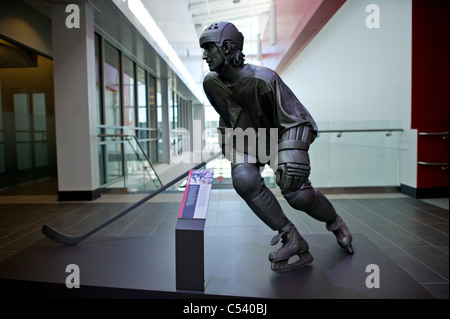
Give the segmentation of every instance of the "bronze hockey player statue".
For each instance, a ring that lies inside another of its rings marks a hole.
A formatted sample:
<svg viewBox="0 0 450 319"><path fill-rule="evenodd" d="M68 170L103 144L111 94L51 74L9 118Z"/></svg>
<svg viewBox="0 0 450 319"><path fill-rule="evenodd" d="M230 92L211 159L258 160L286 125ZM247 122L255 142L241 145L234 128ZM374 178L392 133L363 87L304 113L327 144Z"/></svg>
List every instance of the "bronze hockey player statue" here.
<svg viewBox="0 0 450 319"><path fill-rule="evenodd" d="M278 135L276 139L278 155L275 168L276 182L288 203L294 208L305 212L312 217L326 224L326 229L334 233L339 245L347 250L348 254L353 254L352 236L345 224L326 197L312 186L309 180L310 170L309 147L317 135L317 125L307 110L275 72L267 68L244 63L243 45L244 37L233 24L226 22L217 22L205 29L199 40L203 53L203 58L208 65L210 72L205 77L203 84L205 92L211 104L220 115L220 126L224 129L253 129L257 131L262 128L266 130L277 129ZM272 270L278 272L289 271L303 266L313 261L308 244L299 233L293 223L287 218L273 193L265 185L259 171L268 161L262 161L256 152L248 152L248 145L240 148L232 144L232 155L225 152L230 142L223 133L222 138L222 150L231 163L233 185L236 191L246 202L252 210L265 224L278 233L271 241L272 246L282 240L282 247L269 255ZM289 258L298 254L299 260L289 264ZM235 160L242 153L244 160Z"/></svg>

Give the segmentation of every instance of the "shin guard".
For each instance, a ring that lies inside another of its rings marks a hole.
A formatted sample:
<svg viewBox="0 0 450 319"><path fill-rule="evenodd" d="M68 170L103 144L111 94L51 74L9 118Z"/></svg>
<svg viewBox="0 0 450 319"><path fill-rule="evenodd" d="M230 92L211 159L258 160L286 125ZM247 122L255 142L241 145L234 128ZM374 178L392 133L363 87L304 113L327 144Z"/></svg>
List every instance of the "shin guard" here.
<svg viewBox="0 0 450 319"><path fill-rule="evenodd" d="M273 230L277 230L281 229L284 225L288 223L288 220L283 211L278 201L274 195L267 187L263 187L262 192L255 198L249 201L246 201L248 205L257 216L268 226Z"/></svg>

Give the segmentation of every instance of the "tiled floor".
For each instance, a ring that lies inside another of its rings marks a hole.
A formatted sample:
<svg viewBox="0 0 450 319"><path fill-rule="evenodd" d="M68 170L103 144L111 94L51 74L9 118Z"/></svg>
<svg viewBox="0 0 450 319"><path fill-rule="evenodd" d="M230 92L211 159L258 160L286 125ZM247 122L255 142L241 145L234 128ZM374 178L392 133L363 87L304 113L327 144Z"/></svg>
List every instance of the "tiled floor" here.
<svg viewBox="0 0 450 319"><path fill-rule="evenodd" d="M448 280L449 276L448 239L448 198L429 202L408 197L399 193L383 194L327 195L353 233L362 233L406 272L438 299L448 299L449 295ZM93 202L57 202L52 188L37 188L30 185L27 196L22 192L9 191L0 193L0 262L27 248L43 238L40 228L43 224L47 224L61 231L71 234L78 234L86 232L144 196L140 194L126 195L105 195ZM123 217L94 235L127 237L132 236L151 236L155 234L166 236L168 241L174 241L173 231L175 227L182 193L163 193ZM246 233L274 234L249 209L233 190L213 190L208 213L205 235L212 234L219 229L228 228L230 236L242 236L244 241ZM316 221L305 214L291 209L277 191L273 190L279 199L289 218L294 222L301 233L306 234L327 233L323 224Z"/></svg>

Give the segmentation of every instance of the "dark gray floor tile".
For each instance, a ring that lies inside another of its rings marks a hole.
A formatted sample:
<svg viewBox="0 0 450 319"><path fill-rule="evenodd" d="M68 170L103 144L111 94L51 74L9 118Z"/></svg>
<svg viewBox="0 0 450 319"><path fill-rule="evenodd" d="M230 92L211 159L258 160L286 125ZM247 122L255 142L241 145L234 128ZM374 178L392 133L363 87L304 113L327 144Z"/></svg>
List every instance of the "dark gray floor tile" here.
<svg viewBox="0 0 450 319"><path fill-rule="evenodd" d="M434 247L415 246L411 247L403 247L403 250L409 254L416 259L421 263L443 277L443 280L448 282L449 274L449 259L447 255L438 247Z"/></svg>
<svg viewBox="0 0 450 319"><path fill-rule="evenodd" d="M409 221L407 224L398 224L398 226L408 231L418 237L429 245L440 246L448 245L449 241L448 234L445 233L434 227L434 225L428 225L420 223L411 224Z"/></svg>
<svg viewBox="0 0 450 319"><path fill-rule="evenodd" d="M426 265L422 263L417 259L408 253L404 250L399 248L382 248L382 251L398 265L411 276L420 283L445 283L446 281L441 275Z"/></svg>
<svg viewBox="0 0 450 319"><path fill-rule="evenodd" d="M405 246L417 246L428 245L430 244L419 237L412 233L398 226L388 223L390 224L376 224L370 225L376 232L380 234L391 242L400 247Z"/></svg>

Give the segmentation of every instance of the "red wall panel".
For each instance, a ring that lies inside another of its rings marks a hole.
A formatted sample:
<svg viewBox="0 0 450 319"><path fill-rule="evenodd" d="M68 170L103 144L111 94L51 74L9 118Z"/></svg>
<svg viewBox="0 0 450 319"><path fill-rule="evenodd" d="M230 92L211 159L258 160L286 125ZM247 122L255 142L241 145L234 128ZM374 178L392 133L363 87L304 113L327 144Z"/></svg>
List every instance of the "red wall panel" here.
<svg viewBox="0 0 450 319"><path fill-rule="evenodd" d="M449 156L448 135L430 135L424 136L419 133L442 132L448 132L449 126L449 0L436 0L432 1L422 0L412 0L412 81L411 85L412 93L412 112L411 127L418 130L418 161L430 163L448 163ZM446 170L439 166L423 165L417 164L417 188L448 187L449 183L448 165Z"/></svg>

